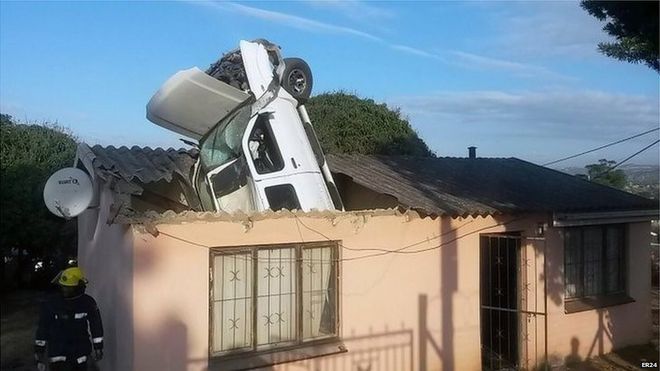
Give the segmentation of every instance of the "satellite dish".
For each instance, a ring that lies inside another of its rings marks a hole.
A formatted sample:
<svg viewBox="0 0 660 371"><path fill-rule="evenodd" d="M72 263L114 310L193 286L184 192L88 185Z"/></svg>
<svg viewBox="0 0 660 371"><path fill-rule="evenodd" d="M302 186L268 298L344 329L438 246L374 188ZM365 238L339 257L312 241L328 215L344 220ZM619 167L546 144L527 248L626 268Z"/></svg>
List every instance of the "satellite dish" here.
<svg viewBox="0 0 660 371"><path fill-rule="evenodd" d="M77 216L87 209L92 201L94 193L92 183L87 173L77 168L65 168L55 172L47 181L43 193L44 201L49 211L57 216L65 218L71 218Z"/></svg>

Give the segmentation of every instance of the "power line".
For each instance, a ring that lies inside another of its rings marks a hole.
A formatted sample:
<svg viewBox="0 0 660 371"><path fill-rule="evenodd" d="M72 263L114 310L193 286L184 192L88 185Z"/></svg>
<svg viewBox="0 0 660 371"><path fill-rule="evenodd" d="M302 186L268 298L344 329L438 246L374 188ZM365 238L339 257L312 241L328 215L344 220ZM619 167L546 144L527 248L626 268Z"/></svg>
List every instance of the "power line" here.
<svg viewBox="0 0 660 371"><path fill-rule="evenodd" d="M368 251L391 252L396 252L408 249L421 244L426 243L444 236L450 233L453 233L466 226L473 222L472 219L464 224L458 227L440 234L419 241L393 250L389 249L381 248L353 248L343 245L340 246L344 249L351 251L361 251L363 252ZM313 232L324 238L329 241L333 241L331 238L319 231L310 227L301 220L299 219L297 215L293 215L296 219L297 223L299 223L308 230Z"/></svg>
<svg viewBox="0 0 660 371"><path fill-rule="evenodd" d="M576 154L562 158L557 160L542 164L542 166L546 166L554 164L560 162L587 154L605 148L636 138L650 133L656 131L660 130L660 128L656 128L649 130L639 134L634 135L630 137L619 140L593 149Z"/></svg>
<svg viewBox="0 0 660 371"><path fill-rule="evenodd" d="M443 246L479 232L499 226L503 226L524 219L523 216L506 221L483 227L443 242L435 246L417 250L409 251L404 250L431 241L428 238L415 243L394 249L369 248L361 249L348 247L340 243L340 247L347 250L356 251L379 251L375 253L349 258L345 258L333 260L337 262L344 261L351 261L391 254L415 254L438 249ZM214 249L214 247L189 240L158 230L157 236L161 234L182 242L204 248L209 249ZM306 225L295 215L296 220L306 228L324 237L327 241L336 242L322 233ZM458 227L447 231L439 235L434 236L430 239L436 239L451 233L455 233L461 228L471 223L471 221ZM279 259L280 262L297 262L297 259ZM305 259L306 262L324 262L323 260L313 259L309 260ZM258 261L270 261L269 259L257 258Z"/></svg>
<svg viewBox="0 0 660 371"><path fill-rule="evenodd" d="M351 261L374 257L390 254L414 254L438 249L445 245L476 233L499 226L503 226L524 219L523 216L506 221L484 227L481 228L456 237L432 247L410 251L403 251L409 248L429 241L428 239L422 240L418 242L395 249L391 249L370 248L364 249L350 248L342 244L339 245L344 249L354 251L379 251L379 252L351 258L344 258L340 261ZM436 239L451 233L456 233L461 228L470 223L470 222L447 231L439 235L434 236L432 239ZM305 224L295 216L298 221L307 229L316 233L330 241L332 241L329 237Z"/></svg>
<svg viewBox="0 0 660 371"><path fill-rule="evenodd" d="M656 140L656 141L650 144L621 161L612 167L601 173L593 177L592 180L597 179L609 173L624 163L638 155L660 142L660 140Z"/></svg>
<svg viewBox="0 0 660 371"><path fill-rule="evenodd" d="M485 230L487 230L499 226L503 226L525 218L522 217L503 222L481 228L456 237L432 247L411 251L402 251L402 249L388 250L388 251L365 255L351 258L345 258L340 260L345 261L351 261L374 257L393 253L400 254L415 254L433 250L437 250L446 245L459 240L463 238ZM445 233L445 234L457 231L456 229L454 229Z"/></svg>

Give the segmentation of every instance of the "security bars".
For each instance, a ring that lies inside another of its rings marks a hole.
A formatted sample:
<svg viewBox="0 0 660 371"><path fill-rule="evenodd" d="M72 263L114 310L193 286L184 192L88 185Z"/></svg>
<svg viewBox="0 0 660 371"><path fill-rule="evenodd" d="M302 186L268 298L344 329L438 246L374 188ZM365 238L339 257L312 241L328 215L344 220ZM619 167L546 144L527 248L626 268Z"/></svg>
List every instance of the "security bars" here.
<svg viewBox="0 0 660 371"><path fill-rule="evenodd" d="M226 248L213 250L211 258L211 318L212 328L210 349L211 355L218 356L290 347L317 340L336 337L338 333L338 290L337 243L331 242L289 245L259 246L236 249Z"/></svg>

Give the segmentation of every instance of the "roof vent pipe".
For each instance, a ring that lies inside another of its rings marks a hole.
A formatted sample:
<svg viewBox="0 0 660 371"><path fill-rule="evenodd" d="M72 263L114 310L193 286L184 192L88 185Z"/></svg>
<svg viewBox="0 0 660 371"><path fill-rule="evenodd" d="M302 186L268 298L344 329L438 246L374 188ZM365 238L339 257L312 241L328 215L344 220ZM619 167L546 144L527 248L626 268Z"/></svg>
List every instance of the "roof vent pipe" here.
<svg viewBox="0 0 660 371"><path fill-rule="evenodd" d="M476 157L476 151L477 147L473 146L469 146L471 147L468 147L469 154L469 158L471 159L475 159Z"/></svg>

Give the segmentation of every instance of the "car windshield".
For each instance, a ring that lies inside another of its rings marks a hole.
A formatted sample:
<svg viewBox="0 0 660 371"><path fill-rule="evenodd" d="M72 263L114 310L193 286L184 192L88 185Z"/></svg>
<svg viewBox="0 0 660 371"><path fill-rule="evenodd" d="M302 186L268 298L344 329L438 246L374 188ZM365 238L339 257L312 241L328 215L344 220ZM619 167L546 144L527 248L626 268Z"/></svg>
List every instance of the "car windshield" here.
<svg viewBox="0 0 660 371"><path fill-rule="evenodd" d="M240 156L241 152L241 143L243 135L251 115L251 105L245 104L238 110L223 120L201 140L200 151L201 162L204 167L208 171L223 165Z"/></svg>

